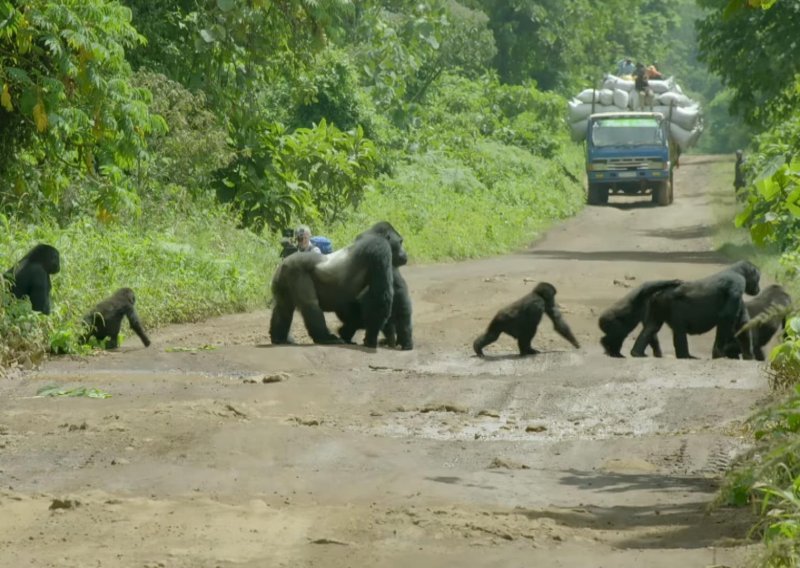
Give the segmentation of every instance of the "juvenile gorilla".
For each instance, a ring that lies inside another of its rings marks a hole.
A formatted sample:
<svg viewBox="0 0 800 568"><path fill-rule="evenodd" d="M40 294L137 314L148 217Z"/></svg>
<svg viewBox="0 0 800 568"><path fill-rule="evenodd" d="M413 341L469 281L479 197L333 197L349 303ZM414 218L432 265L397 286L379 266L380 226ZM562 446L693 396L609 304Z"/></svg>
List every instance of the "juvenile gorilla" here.
<svg viewBox="0 0 800 568"><path fill-rule="evenodd" d="M30 300L33 310L48 315L51 311L51 283L50 276L60 271L60 256L58 251L55 247L45 244L37 244L21 259L10 269L4 273L3 277L11 283L10 289L14 296L21 299L27 296Z"/></svg>
<svg viewBox="0 0 800 568"><path fill-rule="evenodd" d="M273 344L292 343L289 333L295 308L300 310L309 334L315 343L342 343L342 339L330 332L325 322L324 313L344 309L361 296L365 330L364 346L377 347L378 335L391 313L394 293L393 268L406 264L407 256L403 246L403 239L388 222L379 222L358 236L351 245L327 255L316 253L294 254L283 260L274 274L271 285L274 302L270 325L270 336Z"/></svg>
<svg viewBox="0 0 800 568"><path fill-rule="evenodd" d="M390 317L382 329L386 346L393 348L399 345L402 350L413 350L412 323L412 306L407 284L400 271L396 266L393 270L393 283L394 293ZM365 328L364 317L364 308L362 297L359 300L351 303L345 308L336 311L337 315L343 324L339 329L339 335L345 342L351 343L356 330Z"/></svg>
<svg viewBox="0 0 800 568"><path fill-rule="evenodd" d="M151 343L143 328L135 309L135 296L132 289L125 287L117 290L109 297L100 302L88 313L82 318L88 329L81 341L85 343L93 335L99 342L107 338L106 348L116 348L118 344L118 338L123 318L127 317L130 327L138 336L147 348Z"/></svg>
<svg viewBox="0 0 800 568"><path fill-rule="evenodd" d="M713 359L724 356L726 346L734 337L734 332L748 321L748 314L742 297L744 293L755 295L759 293L760 271L750 261L740 261L726 269L700 280L685 282L676 287L659 292L653 295L647 305L643 329L637 339L631 352L633 357L645 357L644 350L665 322L672 328L676 358L693 358L689 353L687 336L705 333L716 327L716 333L712 355ZM742 334L736 338L745 359L754 359L750 334Z"/></svg>
<svg viewBox="0 0 800 568"><path fill-rule="evenodd" d="M788 306L792 305L792 298L781 285L773 284L764 289L758 296L745 303L748 315L751 320L763 314L770 308L774 306ZM785 328L785 318L777 317L758 325L750 330L752 340L755 359L761 361L765 360L763 349L779 329ZM738 359L742 355L737 341L730 341L726 347L725 354L729 358Z"/></svg>
<svg viewBox="0 0 800 568"><path fill-rule="evenodd" d="M497 340L501 333L505 333L517 339L520 355L530 355L538 353L531 344L543 314L547 314L551 320L557 333L566 339L576 348L580 346L561 314L555 303L556 288L550 283L540 282L531 293L498 311L483 334L476 339L473 344L474 351L479 357L483 357L483 348Z"/></svg>
<svg viewBox="0 0 800 568"><path fill-rule="evenodd" d="M683 281L675 279L676 280L661 280L646 282L630 292L607 309L601 315L598 322L600 328L605 334L600 341L607 355L614 357L624 357L621 353L622 344L627 337L644 318L646 305L651 296L657 292L679 286ZM657 335L653 333L650 344L655 357L661 357L662 355Z"/></svg>

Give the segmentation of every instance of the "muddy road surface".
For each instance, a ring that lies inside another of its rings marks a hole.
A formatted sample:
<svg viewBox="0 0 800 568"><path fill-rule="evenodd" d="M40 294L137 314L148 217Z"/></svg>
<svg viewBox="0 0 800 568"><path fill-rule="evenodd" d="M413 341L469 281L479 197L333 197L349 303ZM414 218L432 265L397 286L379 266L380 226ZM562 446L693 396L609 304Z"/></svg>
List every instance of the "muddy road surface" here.
<svg viewBox="0 0 800 568"><path fill-rule="evenodd" d="M730 201L730 178L711 157L686 157L676 177L675 203L668 207L651 207L647 200L612 198L609 207L590 207L517 254L476 261L404 268L414 301L415 351L370 351L357 346L269 346L267 310L163 329L153 334L153 345L145 350L131 333L121 350L81 360L55 358L36 371L0 383L0 566L117 567L426 567L465 566L696 567L741 565L749 550L747 512L722 509L707 515L721 473L745 443L740 425L768 390L761 363L710 359L712 335L689 338L694 360L675 360L669 330L661 330L664 359L611 359L602 354L596 320L603 309L645 279L698 278L719 270L729 261L713 251L714 203ZM506 336L487 348L483 361L472 354L471 343L498 308L528 292L540 280L558 287L557 300L583 347L575 350L544 320L534 344L542 354L519 359L514 341ZM95 387L113 394L112 398L35 398L36 390L48 384ZM309 343L299 316L292 327L296 339Z"/></svg>

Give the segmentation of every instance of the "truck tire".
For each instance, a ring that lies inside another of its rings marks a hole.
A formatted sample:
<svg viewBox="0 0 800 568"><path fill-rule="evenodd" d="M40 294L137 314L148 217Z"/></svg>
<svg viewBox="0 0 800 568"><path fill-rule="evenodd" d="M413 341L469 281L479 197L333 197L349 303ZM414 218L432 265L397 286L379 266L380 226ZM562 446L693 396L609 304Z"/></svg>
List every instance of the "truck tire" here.
<svg viewBox="0 0 800 568"><path fill-rule="evenodd" d="M603 185L590 183L588 187L587 203L590 205L604 205L608 203L608 187Z"/></svg>
<svg viewBox="0 0 800 568"><path fill-rule="evenodd" d="M652 201L660 206L665 206L671 203L670 187L669 182L665 181L663 182L658 182L653 188Z"/></svg>

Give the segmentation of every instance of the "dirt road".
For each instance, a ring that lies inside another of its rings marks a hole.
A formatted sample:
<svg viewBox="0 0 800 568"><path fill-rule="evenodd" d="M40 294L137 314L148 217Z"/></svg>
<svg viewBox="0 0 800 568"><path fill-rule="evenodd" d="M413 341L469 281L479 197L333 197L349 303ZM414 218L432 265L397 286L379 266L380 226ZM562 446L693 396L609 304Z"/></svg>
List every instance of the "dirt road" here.
<svg viewBox="0 0 800 568"><path fill-rule="evenodd" d="M711 336L690 337L690 349L702 360L675 360L668 330L661 331L665 359L613 360L601 354L596 319L601 310L643 280L668 277L697 278L718 270L727 260L710 251L714 229L711 202L730 199L729 178L715 179L711 157L686 157L676 177L676 202L666 209L612 197L611 207L590 207L519 254L471 262L408 267L404 271L413 295L416 350L409 352L330 346L270 347L265 310L161 330L148 350L130 336L121 350L80 361L54 359L38 371L0 384L0 566L117 567L414 567L465 566L695 567L739 565L747 552L745 536L749 521L740 510L704 514L720 473L743 444L739 425L767 390L759 363L710 359ZM471 355L471 342L498 308L525 293L540 279L556 284L563 312L584 347L575 351L544 322L534 343L544 354L518 359L514 341L507 337L488 347L485 361ZM46 384L97 387L114 394L110 399L32 398ZM298 317L294 336L307 341Z"/></svg>

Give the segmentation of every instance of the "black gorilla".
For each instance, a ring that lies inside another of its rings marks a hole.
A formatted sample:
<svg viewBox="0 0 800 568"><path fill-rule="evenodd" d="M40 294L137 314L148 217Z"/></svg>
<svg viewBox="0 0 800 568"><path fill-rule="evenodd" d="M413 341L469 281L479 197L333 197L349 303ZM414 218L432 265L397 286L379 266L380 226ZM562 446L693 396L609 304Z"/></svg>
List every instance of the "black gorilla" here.
<svg viewBox="0 0 800 568"><path fill-rule="evenodd" d="M342 339L330 332L325 322L324 313L342 309L361 296L366 331L364 345L377 348L378 336L390 315L394 296L393 268L407 263L407 256L403 246L403 239L388 222L379 222L358 236L351 245L327 255L316 253L294 254L284 259L275 272L271 285L274 302L270 325L270 336L273 344L292 343L289 333L295 308L300 310L310 336L315 343L342 343Z"/></svg>
<svg viewBox="0 0 800 568"><path fill-rule="evenodd" d="M106 347L115 349L118 345L118 337L123 318L127 317L130 327L138 336L147 348L151 343L143 328L135 309L135 296L132 289L124 287L117 290L109 297L100 302L88 313L84 316L83 320L88 329L81 341L85 343L93 335L99 342L107 338Z"/></svg>
<svg viewBox="0 0 800 568"><path fill-rule="evenodd" d="M386 346L394 348L398 345L404 350L413 350L412 323L412 306L407 284L398 267L393 268L393 286L394 292L391 315L382 329ZM351 303L335 312L343 324L339 329L339 335L345 342L350 343L356 331L365 327L363 314L365 309L362 297L357 301Z"/></svg>
<svg viewBox="0 0 800 568"><path fill-rule="evenodd" d="M687 336L705 333L716 327L716 334L712 355L713 359L724 356L725 346L734 338L734 332L748 321L748 314L742 297L744 293L755 295L759 293L760 271L750 261L740 261L726 269L700 280L686 282L676 287L659 292L653 295L648 303L644 320L644 328L638 337L631 352L632 356L643 357L645 347L665 322L672 328L676 358L693 358L689 353ZM745 359L753 359L752 344L750 334L741 334L737 339Z"/></svg>
<svg viewBox="0 0 800 568"><path fill-rule="evenodd" d="M605 334L600 341L607 355L614 357L622 357L621 348L624 341L628 336L644 318L647 302L654 293L678 286L683 280L661 280L646 282L630 292L607 309L601 314L598 323L600 328ZM650 343L654 356L658 357L662 356L657 334L653 334Z"/></svg>
<svg viewBox="0 0 800 568"><path fill-rule="evenodd" d="M11 282L10 291L14 296L21 299L27 296L30 300L33 310L48 315L51 311L51 283L50 276L60 271L60 256L58 251L55 247L45 244L37 244L9 270L4 273L3 278Z"/></svg>
<svg viewBox="0 0 800 568"><path fill-rule="evenodd" d="M561 315L555 303L556 288L552 284L545 282L538 283L533 291L520 299L498 311L483 334L476 339L473 344L474 351L479 357L483 357L483 348L497 340L501 333L505 333L517 339L520 355L538 354L531 344L543 314L547 314L551 320L557 333L566 339L576 348L581 347Z"/></svg>
<svg viewBox="0 0 800 568"><path fill-rule="evenodd" d="M781 285L773 284L762 290L760 294L745 304L749 318L753 319L764 313L773 306L783 307L792 305L792 298ZM761 361L765 360L763 348L770 340L778 330L785 327L785 319L779 316L756 326L749 331L752 337L753 349L755 359ZM731 340L726 347L725 354L728 358L738 359L742 353L736 340Z"/></svg>

